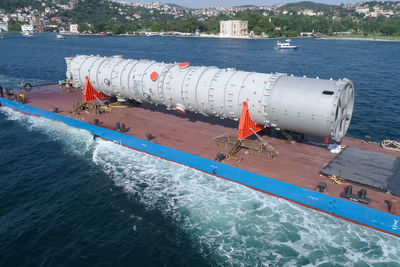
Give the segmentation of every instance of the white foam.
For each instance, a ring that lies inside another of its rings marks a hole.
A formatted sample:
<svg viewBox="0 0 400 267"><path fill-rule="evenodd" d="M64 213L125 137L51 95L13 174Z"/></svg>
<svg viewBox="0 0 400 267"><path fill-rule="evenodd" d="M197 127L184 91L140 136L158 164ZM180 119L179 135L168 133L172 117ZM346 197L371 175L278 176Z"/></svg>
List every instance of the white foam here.
<svg viewBox="0 0 400 267"><path fill-rule="evenodd" d="M120 187L135 200L143 204L147 209L160 211L164 216L185 230L194 242L198 243L207 257L211 257L220 265L269 265L289 266L305 264L304 259L309 260L310 266L322 264L352 266L356 263L365 263L369 265L385 262L395 263L400 262L400 240L389 235L338 219L334 217L252 190L248 188L183 166L123 147L113 143L99 139L93 143L91 135L86 131L68 127L61 123L41 118L27 116L3 107L1 110L9 119L18 121L27 126L28 130L38 130L68 146L74 146L77 154L88 156L89 152L93 161ZM136 225L132 225L133 231L139 230Z"/></svg>
<svg viewBox="0 0 400 267"><path fill-rule="evenodd" d="M1 80L0 86L2 86L4 90L5 89L16 89L20 87L21 87L27 83L29 83L33 85L38 85L48 83L50 83L50 81L45 80L41 79L29 78L20 78L12 77L1 74L0 75L0 82Z"/></svg>
<svg viewBox="0 0 400 267"><path fill-rule="evenodd" d="M51 120L41 117L32 116L28 116L24 114L7 107L2 107L0 110L9 120L15 121L20 124L26 127L28 131L37 131L45 134L53 140L58 141L64 144L65 149L70 152L77 154L84 154L92 150L94 146L94 139L89 131L77 128L70 127L61 122Z"/></svg>
<svg viewBox="0 0 400 267"><path fill-rule="evenodd" d="M204 250L214 251L219 261L239 266L245 262L251 265L266 265L273 264L291 266L296 265L301 256L312 259L311 264L327 263L332 264L351 265L356 262L364 262L371 264L387 261L399 262L400 256L395 253L400 247L400 241L394 237L332 217L316 211L310 210L284 200L269 196L247 188L194 170L189 168L119 146L110 142L101 141L93 153L93 161L104 169L115 182L129 194L133 194L149 209L157 209L173 219L192 236L193 240L200 243Z"/></svg>

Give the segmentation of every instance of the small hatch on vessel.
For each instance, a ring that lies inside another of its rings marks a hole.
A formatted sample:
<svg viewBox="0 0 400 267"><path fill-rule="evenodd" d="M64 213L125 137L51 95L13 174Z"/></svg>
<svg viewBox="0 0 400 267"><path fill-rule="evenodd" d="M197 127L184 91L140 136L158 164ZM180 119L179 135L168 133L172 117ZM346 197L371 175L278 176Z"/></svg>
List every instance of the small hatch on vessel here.
<svg viewBox="0 0 400 267"><path fill-rule="evenodd" d="M328 91L326 90L321 93L323 94L328 95L332 95L335 93L332 91Z"/></svg>

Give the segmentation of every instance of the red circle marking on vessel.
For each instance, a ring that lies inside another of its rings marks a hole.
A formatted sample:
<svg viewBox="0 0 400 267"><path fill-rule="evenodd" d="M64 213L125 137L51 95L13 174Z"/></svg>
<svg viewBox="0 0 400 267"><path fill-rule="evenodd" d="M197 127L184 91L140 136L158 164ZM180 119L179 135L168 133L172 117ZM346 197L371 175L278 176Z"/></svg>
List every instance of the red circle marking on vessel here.
<svg viewBox="0 0 400 267"><path fill-rule="evenodd" d="M153 81L155 81L158 77L158 73L156 72L152 72L150 75L150 79Z"/></svg>
<svg viewBox="0 0 400 267"><path fill-rule="evenodd" d="M189 66L191 64L188 62L183 62L178 65L180 69L181 68L185 68Z"/></svg>
<svg viewBox="0 0 400 267"><path fill-rule="evenodd" d="M185 111L183 109L179 108L175 108L176 111L182 114L185 114Z"/></svg>

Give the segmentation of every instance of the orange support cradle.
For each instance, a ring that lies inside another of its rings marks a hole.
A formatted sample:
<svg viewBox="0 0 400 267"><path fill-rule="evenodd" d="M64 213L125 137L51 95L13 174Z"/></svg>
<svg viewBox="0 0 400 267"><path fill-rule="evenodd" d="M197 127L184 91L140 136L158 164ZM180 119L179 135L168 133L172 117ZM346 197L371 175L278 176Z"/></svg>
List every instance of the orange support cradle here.
<svg viewBox="0 0 400 267"><path fill-rule="evenodd" d="M254 133L249 129L251 128L254 132L258 132L264 128L264 125L255 124L251 119L249 113L248 106L247 102L244 101L240 120L239 124L238 133L238 138L240 139L244 139L252 135Z"/></svg>
<svg viewBox="0 0 400 267"><path fill-rule="evenodd" d="M83 95L84 101L84 102L88 102L93 101L97 99L103 99L107 97L109 97L108 96L95 90L92 86L88 77L87 75L86 77L86 81Z"/></svg>

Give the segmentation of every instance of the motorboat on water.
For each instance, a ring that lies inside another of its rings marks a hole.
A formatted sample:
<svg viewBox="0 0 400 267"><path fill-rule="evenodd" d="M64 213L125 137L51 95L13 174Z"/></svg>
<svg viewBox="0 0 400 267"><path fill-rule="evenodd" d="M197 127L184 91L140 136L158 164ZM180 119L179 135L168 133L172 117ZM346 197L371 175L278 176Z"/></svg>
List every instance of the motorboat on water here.
<svg viewBox="0 0 400 267"><path fill-rule="evenodd" d="M23 33L22 31L22 35L25 37L32 37L33 36L31 32L28 31L24 31Z"/></svg>
<svg viewBox="0 0 400 267"><path fill-rule="evenodd" d="M56 38L60 40L61 40L65 39L64 35L63 35L59 33L59 34L56 35Z"/></svg>
<svg viewBox="0 0 400 267"><path fill-rule="evenodd" d="M286 50L288 49L295 50L299 48L299 46L292 45L291 43L291 39L287 39L283 42L281 41L277 41L276 47L274 48L278 49L282 49L282 50L286 49Z"/></svg>

